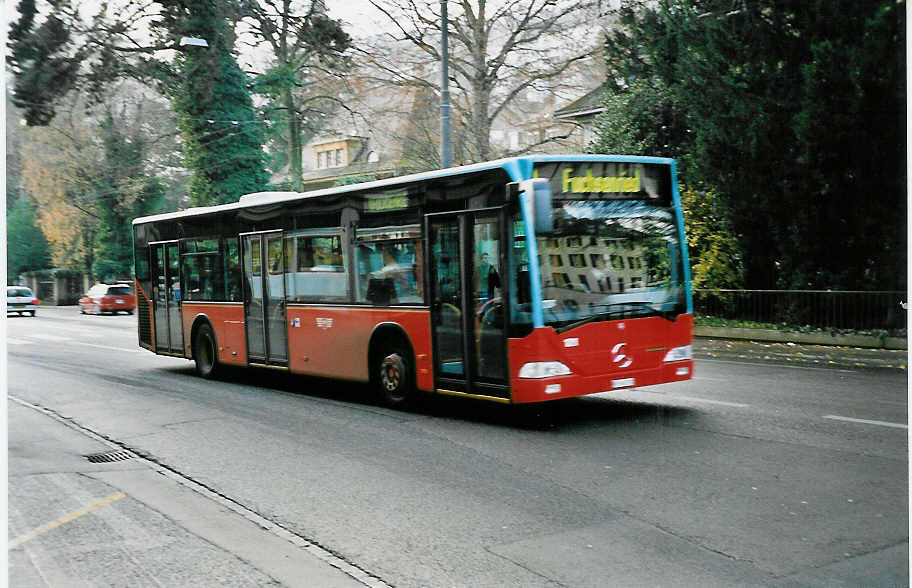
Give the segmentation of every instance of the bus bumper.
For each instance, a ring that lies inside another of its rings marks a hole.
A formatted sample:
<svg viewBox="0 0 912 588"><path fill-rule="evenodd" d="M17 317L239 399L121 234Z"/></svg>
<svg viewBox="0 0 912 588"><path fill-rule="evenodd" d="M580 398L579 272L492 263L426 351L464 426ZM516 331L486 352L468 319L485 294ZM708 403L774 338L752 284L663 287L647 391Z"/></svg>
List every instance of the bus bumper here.
<svg viewBox="0 0 912 588"><path fill-rule="evenodd" d="M648 386L691 379L693 374L693 359L666 363L658 368L618 373L606 374L595 376L585 376L574 374L549 378L533 379L518 379L513 381L512 403L521 403L540 402L581 396L603 392L611 392L616 390Z"/></svg>

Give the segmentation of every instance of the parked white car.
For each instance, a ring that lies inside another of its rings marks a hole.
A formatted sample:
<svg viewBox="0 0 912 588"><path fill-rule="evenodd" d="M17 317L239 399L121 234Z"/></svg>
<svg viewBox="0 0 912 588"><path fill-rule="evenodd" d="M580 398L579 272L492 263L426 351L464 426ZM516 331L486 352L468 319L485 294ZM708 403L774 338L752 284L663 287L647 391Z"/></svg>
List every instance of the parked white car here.
<svg viewBox="0 0 912 588"><path fill-rule="evenodd" d="M40 302L34 295L30 288L23 286L7 286L6 290L7 300L7 314L14 313L18 313L20 316L27 313L32 316L36 315L37 307Z"/></svg>

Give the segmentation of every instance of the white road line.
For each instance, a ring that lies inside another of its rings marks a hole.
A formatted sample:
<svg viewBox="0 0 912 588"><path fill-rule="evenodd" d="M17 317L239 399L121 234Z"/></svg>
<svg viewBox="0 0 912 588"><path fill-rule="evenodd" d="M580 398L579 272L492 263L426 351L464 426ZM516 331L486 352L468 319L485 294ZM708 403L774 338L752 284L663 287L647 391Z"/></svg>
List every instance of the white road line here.
<svg viewBox="0 0 912 588"><path fill-rule="evenodd" d="M695 402L711 404L739 408L747 408L752 406L748 404L738 403L708 399L686 396L665 394L642 388L640 389L633 389L603 392L590 395L617 400L624 399L638 401L644 400L644 395L648 396L650 400L675 400Z"/></svg>
<svg viewBox="0 0 912 588"><path fill-rule="evenodd" d="M144 350L139 349L125 348L103 345L81 342L73 342L74 344L79 345L99 348L120 351L132 353L143 353Z"/></svg>
<svg viewBox="0 0 912 588"><path fill-rule="evenodd" d="M685 396L675 395L665 395L666 397L688 401L699 402L731 407L742 408L750 407L749 404L729 402Z"/></svg>
<svg viewBox="0 0 912 588"><path fill-rule="evenodd" d="M908 429L908 425L906 424L888 422L876 420L859 419L835 415L826 415L822 418L833 420L849 422L855 423L876 425L895 428Z"/></svg>
<svg viewBox="0 0 912 588"><path fill-rule="evenodd" d="M753 365L767 367L774 367L796 369L816 371L841 372L844 373L855 373L855 370L820 367L800 366L780 364L762 360L752 360L748 359L741 361L701 358L697 358L696 362L708 362L725 363L743 365Z"/></svg>
<svg viewBox="0 0 912 588"><path fill-rule="evenodd" d="M43 334L36 334L32 335L28 335L28 336L36 339L57 342L69 341L73 338L69 337L62 337L57 335Z"/></svg>

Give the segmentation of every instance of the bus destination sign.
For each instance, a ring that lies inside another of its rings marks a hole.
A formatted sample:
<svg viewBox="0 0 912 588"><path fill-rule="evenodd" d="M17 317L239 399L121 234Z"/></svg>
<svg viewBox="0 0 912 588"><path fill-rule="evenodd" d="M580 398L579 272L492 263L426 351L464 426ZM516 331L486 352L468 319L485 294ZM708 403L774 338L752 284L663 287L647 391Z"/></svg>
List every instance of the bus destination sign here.
<svg viewBox="0 0 912 588"><path fill-rule="evenodd" d="M534 177L541 177L550 179L552 193L555 198L572 199L638 199L650 201L667 206L671 203L671 187L670 166L658 163L610 162L547 162L537 164L534 169Z"/></svg>
<svg viewBox="0 0 912 588"><path fill-rule="evenodd" d="M404 192L392 194L385 194L378 196L368 196L365 201L364 206L364 210L370 212L383 212L408 208L408 195Z"/></svg>

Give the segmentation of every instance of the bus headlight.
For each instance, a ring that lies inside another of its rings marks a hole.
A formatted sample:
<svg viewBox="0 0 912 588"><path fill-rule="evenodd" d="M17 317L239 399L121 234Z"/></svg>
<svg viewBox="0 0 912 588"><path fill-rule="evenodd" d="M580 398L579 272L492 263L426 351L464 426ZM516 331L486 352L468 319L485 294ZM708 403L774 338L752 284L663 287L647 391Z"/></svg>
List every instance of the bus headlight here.
<svg viewBox="0 0 912 588"><path fill-rule="evenodd" d="M663 361L668 362L687 360L693 359L692 349L692 345L686 345L684 346L677 347L668 351Z"/></svg>
<svg viewBox="0 0 912 588"><path fill-rule="evenodd" d="M533 362L524 364L519 371L519 378L528 379L538 379L556 376L570 375L571 371L566 365L558 361L548 361L544 362Z"/></svg>

